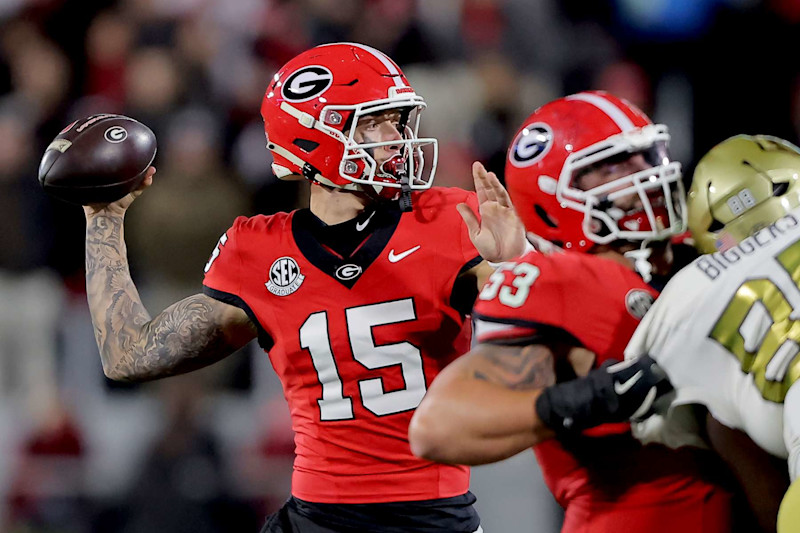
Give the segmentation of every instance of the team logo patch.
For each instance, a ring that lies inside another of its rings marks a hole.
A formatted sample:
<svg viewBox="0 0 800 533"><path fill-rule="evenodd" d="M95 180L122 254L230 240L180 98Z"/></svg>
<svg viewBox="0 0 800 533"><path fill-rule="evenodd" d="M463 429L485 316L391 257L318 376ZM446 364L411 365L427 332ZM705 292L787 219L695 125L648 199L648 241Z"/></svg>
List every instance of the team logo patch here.
<svg viewBox="0 0 800 533"><path fill-rule="evenodd" d="M626 295L625 300L626 308L632 316L640 320L643 318L654 302L654 297L648 291L640 289L631 289Z"/></svg>
<svg viewBox="0 0 800 533"><path fill-rule="evenodd" d="M341 266L336 270L335 275L338 279L345 281L353 279L357 277L362 274L362 269L359 265L351 264L346 264Z"/></svg>
<svg viewBox="0 0 800 533"><path fill-rule="evenodd" d="M553 142L553 136L552 129L545 123L538 122L525 126L513 141L509 154L509 160L513 166L520 167L526 167L534 164L540 160L551 149Z"/></svg>
<svg viewBox="0 0 800 533"><path fill-rule="evenodd" d="M113 126L105 130L104 137L108 142L113 143L119 143L123 141L128 137L128 133L123 127L119 126Z"/></svg>
<svg viewBox="0 0 800 533"><path fill-rule="evenodd" d="M281 257L273 262L269 270L270 281L265 284L267 289L273 294L280 296L286 296L295 292L303 283L305 276L300 273L300 269L296 261L290 257Z"/></svg>
<svg viewBox="0 0 800 533"><path fill-rule="evenodd" d="M315 65L301 68L289 76L282 85L281 94L285 100L295 102L302 102L307 101L320 95L326 91L332 84L333 78L331 71L322 66Z"/></svg>

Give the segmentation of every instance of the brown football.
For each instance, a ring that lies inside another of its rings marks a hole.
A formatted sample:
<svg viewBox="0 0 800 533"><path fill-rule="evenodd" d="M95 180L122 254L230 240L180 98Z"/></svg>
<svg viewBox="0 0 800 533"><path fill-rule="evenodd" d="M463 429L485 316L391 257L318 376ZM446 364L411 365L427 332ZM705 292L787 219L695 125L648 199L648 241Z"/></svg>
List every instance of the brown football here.
<svg viewBox="0 0 800 533"><path fill-rule="evenodd" d="M82 205L114 202L139 187L144 178L147 169L155 158L157 145L155 135L146 125L126 116L109 114L98 114L74 122L62 130L48 146L39 165L38 179L46 192L61 200Z"/></svg>

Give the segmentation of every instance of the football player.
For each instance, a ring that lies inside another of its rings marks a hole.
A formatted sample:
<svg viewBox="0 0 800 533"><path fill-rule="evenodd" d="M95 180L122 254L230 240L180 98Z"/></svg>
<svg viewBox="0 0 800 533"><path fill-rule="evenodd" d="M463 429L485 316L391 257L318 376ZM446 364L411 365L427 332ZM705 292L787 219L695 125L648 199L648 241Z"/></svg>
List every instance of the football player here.
<svg viewBox="0 0 800 533"><path fill-rule="evenodd" d="M705 459L714 455L689 448L677 454L663 446L643 446L632 437L629 424L608 424L583 432L597 421L598 402L585 402L583 375L593 379L606 368L615 373L627 364L607 366L612 359L621 359L627 342L658 293L645 281L669 269L669 248L664 240L685 231L685 203L679 164L669 159L667 127L655 124L633 105L604 92L583 92L552 101L535 111L520 128L507 154L506 187L527 229L562 249L548 254L534 252L500 266L482 290L474 309L478 346L440 373L416 412L409 431L412 448L420 456L449 463L481 464L500 460L533 446L547 484L566 512L562 532L595 532L688 533L731 532L730 494L718 484ZM608 402L621 401L645 376L643 367L614 383L604 395ZM541 426L551 427L560 438L547 440ZM648 407L644 404L628 413L639 417Z"/></svg>
<svg viewBox="0 0 800 533"><path fill-rule="evenodd" d="M275 74L266 91L261 109L274 171L279 178L307 180L311 188L309 208L271 216L239 217L220 239L205 267L204 292L181 300L152 318L143 306L129 272L123 236L123 215L142 189L114 203L87 207L86 263L88 297L105 374L113 379L147 380L194 370L219 360L257 338L279 376L291 411L296 447L291 499L264 526L266 532L424 531L471 532L480 530L466 467L436 463L413 456L407 438L410 417L440 369L469 348L470 328L465 318L483 281L493 271L485 260L500 261L524 252L524 230L497 178L478 165L474 166L477 194L458 189L432 188L436 165L436 139L420 138L420 118L426 104L395 63L378 50L351 42L314 47L291 60ZM152 183L152 168L142 190Z"/></svg>
<svg viewBox="0 0 800 533"><path fill-rule="evenodd" d="M774 532L777 514L779 531L799 532L797 481L788 492L778 516L778 506L788 484L787 471L793 481L800 475L800 389L795 383L800 375L800 243L800 149L776 137L740 135L727 139L710 150L697 165L688 199L689 227L701 256L675 276L637 330L626 351L626 357L647 353L659 362L678 391L665 417L654 417L634 427L640 437L675 445L708 443L726 459L741 482L763 530Z"/></svg>

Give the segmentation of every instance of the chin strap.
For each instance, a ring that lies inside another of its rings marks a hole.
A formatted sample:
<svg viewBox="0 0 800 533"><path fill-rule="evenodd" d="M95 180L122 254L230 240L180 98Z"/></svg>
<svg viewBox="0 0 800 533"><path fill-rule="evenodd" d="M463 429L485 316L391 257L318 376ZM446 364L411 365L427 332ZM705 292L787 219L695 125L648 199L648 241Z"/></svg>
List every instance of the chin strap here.
<svg viewBox="0 0 800 533"><path fill-rule="evenodd" d="M649 241L644 241L641 248L629 251L623 254L626 258L631 259L634 263L634 268L647 284L650 282L652 278L653 265L648 260L651 254L652 250L646 247Z"/></svg>
<svg viewBox="0 0 800 533"><path fill-rule="evenodd" d="M401 156L395 156L382 163L379 170L389 175L398 177L401 191L398 200L399 206L402 212L411 212L413 208L412 203L410 181L406 162Z"/></svg>
<svg viewBox="0 0 800 533"><path fill-rule="evenodd" d="M399 200L399 205L402 212L411 212L413 209L411 193L411 189L409 185L409 181L407 175L403 175L400 182L401 184L401 192Z"/></svg>

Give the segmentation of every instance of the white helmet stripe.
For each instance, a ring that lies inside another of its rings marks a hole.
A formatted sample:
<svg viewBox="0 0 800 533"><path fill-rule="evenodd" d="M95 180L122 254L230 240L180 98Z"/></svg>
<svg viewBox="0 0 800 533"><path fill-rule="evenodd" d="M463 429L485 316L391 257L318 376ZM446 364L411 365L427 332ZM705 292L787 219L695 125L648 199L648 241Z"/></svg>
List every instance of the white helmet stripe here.
<svg viewBox="0 0 800 533"><path fill-rule="evenodd" d="M623 132L630 131L636 128L628 116L617 106L612 101L595 94L580 93L569 96L565 99L570 100L580 100L591 104L598 108L609 116Z"/></svg>
<svg viewBox="0 0 800 533"><path fill-rule="evenodd" d="M358 43L350 42L342 42L340 43L332 43L321 45L319 46L342 45L348 45L360 48L370 53L383 63L390 73L397 76L393 76L393 81L397 87L405 86L400 76L400 72L394 62L390 59L382 52L372 47Z"/></svg>

